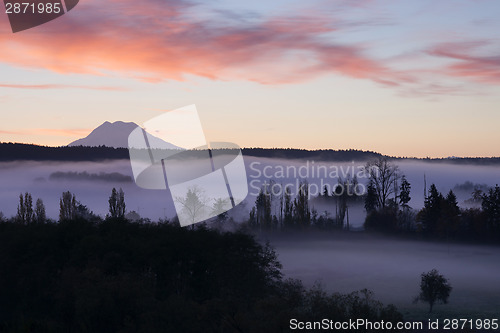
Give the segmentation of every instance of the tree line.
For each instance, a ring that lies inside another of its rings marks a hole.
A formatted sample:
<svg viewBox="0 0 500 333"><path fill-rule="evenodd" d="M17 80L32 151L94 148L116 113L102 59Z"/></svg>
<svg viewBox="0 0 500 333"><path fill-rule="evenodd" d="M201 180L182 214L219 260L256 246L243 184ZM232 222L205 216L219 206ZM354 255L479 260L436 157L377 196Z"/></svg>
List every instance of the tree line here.
<svg viewBox="0 0 500 333"><path fill-rule="evenodd" d="M0 331L5 332L278 332L288 331L291 317L303 322L327 318L337 321L345 321L351 318L364 318L374 321L398 322L404 319L395 307L378 302L368 290L344 294L326 292L319 284L307 289L299 280L284 280L276 254L270 246L258 243L252 236L241 232L226 233L208 229L201 224L193 228L180 228L169 221L154 224L132 223L121 217L109 218L104 221L92 221L71 212L79 205L74 196L63 195L61 201L67 215L58 223L0 223ZM115 205L117 217L123 211L119 191L109 204Z"/></svg>
<svg viewBox="0 0 500 333"><path fill-rule="evenodd" d="M414 210L409 206L411 185L402 174L398 172L398 167L385 159L380 159L375 162L382 171L378 174L370 177L367 193L365 197L365 207L367 214L364 225L366 229L388 232L416 234L422 237L441 239L472 240L483 240L496 241L500 240L500 187L497 185L485 192L480 189L474 189L468 201L477 204L481 208L461 208L458 204L457 198L453 190L449 190L445 195L439 192L435 184L431 184L429 190L425 189L424 207L419 210Z"/></svg>
<svg viewBox="0 0 500 333"><path fill-rule="evenodd" d="M367 163L364 168L368 178L364 194L356 190L359 183L356 177L339 178L335 187L331 191L326 185L319 195L311 199L307 180L300 180L296 195L292 196L289 187L283 187L272 180L263 184L250 211L247 222L250 227L257 230L284 230L313 228L318 229L350 229L349 208L357 204L363 204L366 214L364 225L365 230L411 234L429 238L467 240L487 240L496 241L500 240L500 189L498 185L485 191L479 188L474 189L468 202L475 204L481 208L461 208L458 204L456 195L451 189L444 195L438 191L436 185L432 184L425 191L424 207L418 211L410 207L412 185L394 162L387 158L381 157ZM327 205L329 209L319 213L314 206L314 202L321 206ZM278 194L272 193L275 185L282 189Z"/></svg>
<svg viewBox="0 0 500 333"><path fill-rule="evenodd" d="M318 197L314 198L319 205L327 205L336 211L334 214L327 210L319 212L311 202L309 190L309 184L307 180L300 181L297 189L297 193L293 198L290 187L277 184L272 180L268 183L263 184L255 201L255 205L251 208L248 221L248 225L253 229L270 231L275 230L302 230L310 228L315 228L324 230L331 229L349 229L349 205L354 204L360 201L362 197L358 194L356 190L358 183L356 176L352 178L340 179L334 188L330 189L326 184ZM281 189L278 194L274 193L273 188L276 184Z"/></svg>
<svg viewBox="0 0 500 333"><path fill-rule="evenodd" d="M27 192L19 195L19 203L17 209L17 214L9 221L21 224L41 224L54 221L47 218L45 205L42 199L39 197L33 207L33 199L31 193ZM75 195L69 191L62 193L59 203L59 222L70 220L81 219L92 221L102 221L101 217L93 213L88 207L77 200ZM109 205L109 212L106 217L112 219L124 219L126 211L125 195L122 189L113 188L108 201ZM4 218L0 215L0 221Z"/></svg>

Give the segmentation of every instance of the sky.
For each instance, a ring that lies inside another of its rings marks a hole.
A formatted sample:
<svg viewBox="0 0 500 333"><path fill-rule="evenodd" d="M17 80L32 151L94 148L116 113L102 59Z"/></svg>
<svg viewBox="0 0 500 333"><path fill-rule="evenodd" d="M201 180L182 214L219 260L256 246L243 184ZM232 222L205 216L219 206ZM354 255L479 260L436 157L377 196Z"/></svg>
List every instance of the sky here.
<svg viewBox="0 0 500 333"><path fill-rule="evenodd" d="M166 111L196 104L208 140L233 142L243 147L277 147L315 149L363 149L394 156L435 157L460 156L500 156L500 36L500 2L493 0L418 1L414 0L252 1L211 0L200 2L184 0L80 0L78 6L63 16L43 25L13 34L4 7L0 9L0 141L60 146L85 136L105 121L132 121L140 125Z"/></svg>

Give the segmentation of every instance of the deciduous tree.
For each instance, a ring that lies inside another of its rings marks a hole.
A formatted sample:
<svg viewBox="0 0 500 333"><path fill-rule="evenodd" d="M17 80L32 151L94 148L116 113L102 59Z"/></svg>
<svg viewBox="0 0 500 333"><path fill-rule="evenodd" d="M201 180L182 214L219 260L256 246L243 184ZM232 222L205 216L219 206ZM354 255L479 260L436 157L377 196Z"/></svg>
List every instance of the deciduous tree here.
<svg viewBox="0 0 500 333"><path fill-rule="evenodd" d="M435 269L434 269L429 272L421 274L420 293L414 301L422 301L428 303L430 307L429 309L429 313L433 311L433 306L437 303L441 302L442 303L447 304L452 288L447 279L442 275Z"/></svg>

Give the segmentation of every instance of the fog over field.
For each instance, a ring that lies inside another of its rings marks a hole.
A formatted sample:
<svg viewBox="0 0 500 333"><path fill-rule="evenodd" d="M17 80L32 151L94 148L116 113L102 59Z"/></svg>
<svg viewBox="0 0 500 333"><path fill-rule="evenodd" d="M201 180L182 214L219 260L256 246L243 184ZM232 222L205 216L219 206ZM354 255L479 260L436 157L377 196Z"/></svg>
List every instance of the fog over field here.
<svg viewBox="0 0 500 333"><path fill-rule="evenodd" d="M0 210L7 216L15 215L21 192L31 192L34 201L37 197L43 199L49 218L58 219L59 209L59 200L63 191L70 191L75 194L78 201L87 206L95 213L104 217L108 211L108 199L113 187L122 188L126 195L127 211L138 211L141 216L157 219L166 215L172 217L174 212L172 200L167 191L144 190L136 186L133 181L124 181L124 178L133 179L129 160L116 160L115 161L91 162L10 162L0 163L0 180L2 188L0 192L1 205ZM83 177L71 176L68 172L85 173L96 176L94 180L78 179ZM64 177L50 177L57 172L66 173ZM117 173L123 177L115 177ZM114 178L122 178L120 182ZM105 180L107 176L110 180Z"/></svg>
<svg viewBox="0 0 500 333"><path fill-rule="evenodd" d="M46 206L48 217L57 219L61 193L68 190L74 193L79 201L101 216L106 215L108 208L108 198L113 187L122 187L126 195L127 211L136 211L143 217L154 219L166 217L172 218L175 214L172 198L167 190L144 190L135 185L129 160L115 160L96 162L0 162L0 210L8 217L16 214L19 193L29 191L35 200L39 197L43 199ZM250 157L246 156L245 163L247 171L249 195L246 200L246 204L239 208L236 213L235 220L246 219L261 186L272 179L277 184L275 188L277 195L282 187L289 184L293 195L300 180L306 178L310 185L310 193L312 197L326 184L332 188L338 183L337 175L343 178L357 175L360 184L367 184L360 171L366 162L331 162L291 160ZM410 206L417 209L423 207L424 185L424 173L428 185L435 183L439 191L444 193L458 185L468 181L474 184L484 184L491 187L500 182L500 166L464 165L419 161L397 161L399 168L407 177L412 186ZM364 211L361 203L358 207L352 207L349 212L352 227L360 227L364 219ZM464 206L463 201L471 197L471 190L456 191L459 205ZM326 210L334 212L335 208L313 203L312 205L320 213Z"/></svg>
<svg viewBox="0 0 500 333"><path fill-rule="evenodd" d="M448 305L437 305L434 310L435 315L451 318L458 318L460 314L465 318L497 318L500 311L500 266L497 261L500 256L500 248L491 246L453 244L391 239L383 236L354 233L329 233L325 234L296 235L292 237L271 237L271 242L276 249L283 266L283 272L287 277L301 279L308 287L319 281L327 290L346 293L364 288L371 290L375 293L375 298L385 303L392 303L416 318L428 318L428 305L423 303L413 304L413 299L419 292L420 274L435 268L449 280L453 288Z"/></svg>
<svg viewBox="0 0 500 333"><path fill-rule="evenodd" d="M423 242L393 239L356 232L346 233L334 233L326 232L322 234L307 234L290 237L274 236L270 241L277 251L286 277L300 278L308 287L318 280L330 291L347 292L367 288L375 292L375 297L386 303L392 303L416 318L427 318L427 308L425 304L412 305L412 300L418 293L420 274L435 268L450 279L453 288L449 305L436 307L437 315L456 317L460 314L479 317L499 315L500 311L500 267L498 263L500 248L487 246ZM34 200L39 197L44 200L48 217L57 220L61 193L68 190L76 194L76 199L104 218L108 210L108 198L113 187L124 189L128 211L136 211L142 216L154 220L165 217L173 217L175 213L172 198L167 190L145 190L135 186L129 160L115 160L98 162L0 162L0 209L6 217L15 216L20 192L31 192ZM308 170L308 182L320 188L321 184L336 185L338 180L330 173L325 177L312 174L312 170L319 166L325 166L329 172L348 172L359 170L365 162L340 163L244 157L249 183L249 194L245 204L232 212L236 220L248 219L248 210L253 206L260 186L271 177L277 184L296 184L301 175L296 176L291 173L302 167L302 175ZM468 182L493 186L500 181L500 166L464 165L418 161L401 161L396 164L407 177L412 186L410 206L419 210L423 204L425 174L428 186L434 182L440 192L447 192L458 184ZM350 207L350 221L355 230L363 225L365 214L362 202L355 207ZM466 185L466 190L456 192L459 205L464 206L463 201L471 197ZM335 207L317 204L318 213L326 210L335 211ZM360 183L365 184L367 179L359 178ZM282 173L287 167L290 174Z"/></svg>

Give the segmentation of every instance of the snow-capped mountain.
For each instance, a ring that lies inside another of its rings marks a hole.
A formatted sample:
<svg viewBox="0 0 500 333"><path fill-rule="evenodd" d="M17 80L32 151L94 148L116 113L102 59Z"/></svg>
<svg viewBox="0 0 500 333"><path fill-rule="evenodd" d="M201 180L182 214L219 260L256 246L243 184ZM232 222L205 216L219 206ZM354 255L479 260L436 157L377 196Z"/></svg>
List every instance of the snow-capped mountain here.
<svg viewBox="0 0 500 333"><path fill-rule="evenodd" d="M112 123L107 121L93 130L87 137L72 142L67 146L88 146L92 147L99 146L104 146L118 148L128 148L128 137L132 131L138 127L138 125L132 122L127 122L117 121ZM164 149L183 149L176 146L148 133L149 144L153 147L160 147Z"/></svg>

